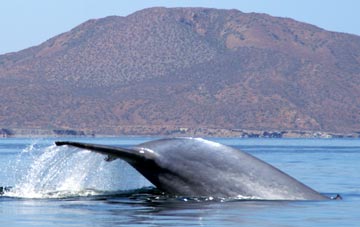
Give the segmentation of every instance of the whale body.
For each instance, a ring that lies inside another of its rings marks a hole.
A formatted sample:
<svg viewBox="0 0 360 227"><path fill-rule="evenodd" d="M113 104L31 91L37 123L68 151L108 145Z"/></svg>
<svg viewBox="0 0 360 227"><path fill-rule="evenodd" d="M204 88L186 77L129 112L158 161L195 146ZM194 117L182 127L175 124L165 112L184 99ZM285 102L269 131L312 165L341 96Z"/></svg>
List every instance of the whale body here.
<svg viewBox="0 0 360 227"><path fill-rule="evenodd" d="M329 198L319 193L278 169L271 165L249 154L229 146L199 138L167 138L143 143L130 148L124 148L93 144L62 141L56 143L57 146L67 145L89 150L107 155L107 160L109 161L119 158L127 162L159 189L167 193L175 195L196 197L207 196L226 198L248 198L266 200L325 200Z"/></svg>

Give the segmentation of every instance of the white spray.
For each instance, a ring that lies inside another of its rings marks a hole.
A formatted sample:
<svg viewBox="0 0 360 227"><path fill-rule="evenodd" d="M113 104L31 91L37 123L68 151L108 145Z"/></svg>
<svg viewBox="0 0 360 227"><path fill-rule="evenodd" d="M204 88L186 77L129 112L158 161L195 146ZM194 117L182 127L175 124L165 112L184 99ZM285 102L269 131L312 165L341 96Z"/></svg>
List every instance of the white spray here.
<svg viewBox="0 0 360 227"><path fill-rule="evenodd" d="M13 171L15 171L14 175L18 177L12 190L6 193L6 196L22 197L27 198L57 198L73 196L81 196L94 195L106 193L117 192L120 190L128 190L135 189L151 185L147 180L134 169L122 160L118 160L111 162L104 161L104 156L84 150L72 148L52 146L44 148L38 148L32 144L22 151L23 154L18 157ZM26 168L21 167L22 161L30 161ZM31 158L24 158L25 154L30 154Z"/></svg>

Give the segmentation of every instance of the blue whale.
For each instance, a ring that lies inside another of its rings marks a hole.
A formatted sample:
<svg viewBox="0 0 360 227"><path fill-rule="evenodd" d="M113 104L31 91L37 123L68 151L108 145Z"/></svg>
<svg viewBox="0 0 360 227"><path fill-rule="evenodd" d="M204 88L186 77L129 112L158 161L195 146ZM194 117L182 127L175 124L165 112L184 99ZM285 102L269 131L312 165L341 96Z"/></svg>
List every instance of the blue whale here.
<svg viewBox="0 0 360 227"><path fill-rule="evenodd" d="M56 142L57 146L67 145L89 150L107 155L107 160L109 161L119 158L125 160L159 189L167 193L175 195L197 197L207 196L223 198L242 198L268 200L327 200L329 198L319 193L290 176L269 164L249 154L231 147L214 142L199 138L167 138L143 143L130 148L124 148L101 145L83 143L62 141Z"/></svg>

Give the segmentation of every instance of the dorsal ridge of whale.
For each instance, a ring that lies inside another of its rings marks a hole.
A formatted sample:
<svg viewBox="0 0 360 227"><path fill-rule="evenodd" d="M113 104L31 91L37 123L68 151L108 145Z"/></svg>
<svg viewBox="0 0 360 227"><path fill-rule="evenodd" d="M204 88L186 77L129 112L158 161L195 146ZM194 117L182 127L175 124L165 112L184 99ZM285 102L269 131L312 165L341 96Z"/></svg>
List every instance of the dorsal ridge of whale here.
<svg viewBox="0 0 360 227"><path fill-rule="evenodd" d="M171 194L185 196L241 197L271 200L322 200L329 199L273 166L249 154L231 147L218 143L198 138L167 138L143 143L130 148L123 148L92 144L72 142L56 142L57 146L68 145L97 152L115 158L119 158L124 160L130 164L159 189Z"/></svg>

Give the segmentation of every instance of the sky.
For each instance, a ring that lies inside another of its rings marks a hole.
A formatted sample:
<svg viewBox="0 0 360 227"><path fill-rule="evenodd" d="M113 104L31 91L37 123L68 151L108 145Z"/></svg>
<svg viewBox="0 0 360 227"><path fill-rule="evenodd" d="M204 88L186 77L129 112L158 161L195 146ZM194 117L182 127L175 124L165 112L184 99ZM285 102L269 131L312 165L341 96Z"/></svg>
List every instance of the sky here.
<svg viewBox="0 0 360 227"><path fill-rule="evenodd" d="M1 31L0 40L0 54L18 51L33 46L38 45L54 36L67 31L90 19L100 18L112 15L125 16L137 11L145 8L158 6L173 7L204 7L224 9L237 9L246 13L252 12L261 13L265 13L273 16L286 17L292 18L299 21L309 23L328 30L333 31L342 32L360 35L360 0L239 0L133 0L129 1L123 0L5 0L1 2L0 11L0 27Z"/></svg>

